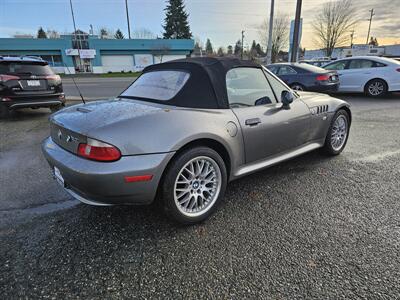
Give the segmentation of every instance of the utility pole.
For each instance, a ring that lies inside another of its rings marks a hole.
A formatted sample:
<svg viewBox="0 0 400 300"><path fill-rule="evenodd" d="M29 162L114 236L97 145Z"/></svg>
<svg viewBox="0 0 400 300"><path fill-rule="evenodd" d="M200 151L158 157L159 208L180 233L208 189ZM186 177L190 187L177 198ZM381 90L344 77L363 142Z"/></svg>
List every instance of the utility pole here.
<svg viewBox="0 0 400 300"><path fill-rule="evenodd" d="M241 59L243 59L244 43L244 32L246 31L242 30L241 33Z"/></svg>
<svg viewBox="0 0 400 300"><path fill-rule="evenodd" d="M370 14L370 18L368 19L369 21L369 25L367 37L366 44L370 43L369 42L369 40L371 25L372 21L374 14L375 16L374 9L370 9L372 10L369 10Z"/></svg>
<svg viewBox="0 0 400 300"><path fill-rule="evenodd" d="M80 37L78 41L76 25L75 20L73 7L72 2L72 0L70 0L70 5L72 18L74 29L74 33L76 45L78 48L78 52L80 55L79 50L80 49L82 49L81 39ZM80 58L79 60L79 64L81 69L82 69L82 62Z"/></svg>
<svg viewBox="0 0 400 300"><path fill-rule="evenodd" d="M125 0L126 8L127 23L128 27L128 36L130 40L131 38L130 24L129 17L128 2L128 0Z"/></svg>
<svg viewBox="0 0 400 300"><path fill-rule="evenodd" d="M350 45L351 49L353 45L354 33L355 33L354 28L351 32L350 37L351 41Z"/></svg>
<svg viewBox="0 0 400 300"><path fill-rule="evenodd" d="M270 64L272 59L272 39L273 31L274 7L274 0L271 0L270 16L269 23L268 41L267 48L267 64Z"/></svg>
<svg viewBox="0 0 400 300"><path fill-rule="evenodd" d="M293 35L292 48L290 62L295 62L297 61L297 57L299 42L300 24L301 16L302 0L297 0L296 11L294 29Z"/></svg>

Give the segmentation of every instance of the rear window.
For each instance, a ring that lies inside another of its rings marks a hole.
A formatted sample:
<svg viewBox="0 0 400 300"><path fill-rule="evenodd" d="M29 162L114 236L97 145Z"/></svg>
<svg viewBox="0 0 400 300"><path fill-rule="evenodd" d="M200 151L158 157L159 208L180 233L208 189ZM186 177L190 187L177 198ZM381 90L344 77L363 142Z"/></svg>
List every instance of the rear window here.
<svg viewBox="0 0 400 300"><path fill-rule="evenodd" d="M168 70L163 71L155 71L142 74L131 86L121 94L121 96L132 97L137 97L158 100L164 101L172 99L182 88L190 77L189 73L182 71Z"/></svg>
<svg viewBox="0 0 400 300"><path fill-rule="evenodd" d="M0 74L16 74L41 75L50 75L54 74L51 68L46 64L21 63L19 62L2 62L4 63L0 63Z"/></svg>

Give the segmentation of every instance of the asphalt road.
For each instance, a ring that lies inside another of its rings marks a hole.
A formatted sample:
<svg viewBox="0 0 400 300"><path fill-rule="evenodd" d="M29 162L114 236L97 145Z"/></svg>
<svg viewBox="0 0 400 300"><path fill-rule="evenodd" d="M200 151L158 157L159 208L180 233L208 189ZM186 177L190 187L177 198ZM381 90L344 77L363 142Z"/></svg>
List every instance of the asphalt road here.
<svg viewBox="0 0 400 300"><path fill-rule="evenodd" d="M40 141L48 135L47 110L23 110L10 120L0 122L0 299L27 298L168 298L173 299L206 298L321 299L357 298L380 299L400 299L400 187L400 95L384 99L369 99L359 96L344 96L353 106L354 118L349 141L344 152L339 157L327 158L314 152L244 178L229 184L226 196L217 213L201 225L186 227L177 226L166 219L163 214L151 207L93 207L81 204L69 197L54 181L39 148ZM97 97L99 90L87 84L87 97ZM117 79L110 89L116 91L124 85Z"/></svg>
<svg viewBox="0 0 400 300"><path fill-rule="evenodd" d="M114 97L118 95L129 86L129 84L136 78L132 77L110 78L104 78L80 77L75 79L75 84L71 78L63 78L63 87L67 97L70 100L81 100L78 90L75 85L77 85L82 94L84 98L90 100L102 98L109 98Z"/></svg>

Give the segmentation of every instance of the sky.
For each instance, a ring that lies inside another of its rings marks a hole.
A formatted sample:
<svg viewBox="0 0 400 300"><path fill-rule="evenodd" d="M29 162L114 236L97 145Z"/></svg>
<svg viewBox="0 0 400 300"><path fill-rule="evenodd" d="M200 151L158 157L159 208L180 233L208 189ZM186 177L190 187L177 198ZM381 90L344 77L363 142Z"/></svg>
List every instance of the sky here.
<svg viewBox="0 0 400 300"><path fill-rule="evenodd" d="M245 30L245 45L251 45L252 40L261 41L259 28L269 15L270 0L185 0L186 9L189 14L189 22L193 36L204 44L206 39L210 38L215 48L222 46L234 45L241 35L241 31ZM35 34L40 25L45 29L54 29L61 33L73 31L69 0L0 0L0 37L10 37L17 33L28 33ZM391 44L400 43L400 0L352 0L358 14L354 16L360 20L355 29L355 43L365 43L368 27L369 10L373 8L375 12L372 24L371 35L378 38L379 44ZM124 0L72 0L74 8L77 27L88 32L91 23L96 33L102 26L114 30L120 28L126 37L128 36ZM162 36L162 26L165 14L166 0L128 0L131 30L146 28L158 36ZM309 50L317 48L313 36L311 24L315 15L328 0L303 0L302 16L304 21L303 28L302 46ZM294 19L296 0L275 0L275 14L283 13Z"/></svg>

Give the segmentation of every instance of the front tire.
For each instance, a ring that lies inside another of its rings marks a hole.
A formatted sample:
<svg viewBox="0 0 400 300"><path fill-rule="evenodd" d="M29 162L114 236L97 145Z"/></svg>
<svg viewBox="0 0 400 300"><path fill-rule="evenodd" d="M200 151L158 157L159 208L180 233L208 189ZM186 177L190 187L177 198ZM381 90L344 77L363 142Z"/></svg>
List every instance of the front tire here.
<svg viewBox="0 0 400 300"><path fill-rule="evenodd" d="M163 202L164 209L168 216L179 223L186 224L194 224L202 221L208 218L215 210L225 193L227 182L227 173L225 163L219 154L211 148L205 147L197 147L186 150L173 160L166 170L162 183L161 190L161 195Z"/></svg>
<svg viewBox="0 0 400 300"><path fill-rule="evenodd" d="M375 79L368 82L365 87L365 92L367 96L372 97L384 97L388 92L388 88L387 83L383 80L379 79Z"/></svg>
<svg viewBox="0 0 400 300"><path fill-rule="evenodd" d="M332 119L325 141L325 143L322 149L323 153L333 156L337 155L341 153L345 147L348 139L350 126L350 118L348 112L342 109L337 111Z"/></svg>
<svg viewBox="0 0 400 300"><path fill-rule="evenodd" d="M305 87L302 85L298 83L294 83L290 86L292 90L299 91L305 91Z"/></svg>
<svg viewBox="0 0 400 300"><path fill-rule="evenodd" d="M6 119L10 117L11 116L11 112L7 106L3 105L0 104L0 118L2 119Z"/></svg>

